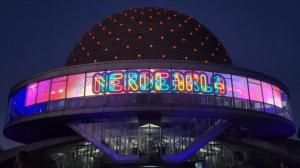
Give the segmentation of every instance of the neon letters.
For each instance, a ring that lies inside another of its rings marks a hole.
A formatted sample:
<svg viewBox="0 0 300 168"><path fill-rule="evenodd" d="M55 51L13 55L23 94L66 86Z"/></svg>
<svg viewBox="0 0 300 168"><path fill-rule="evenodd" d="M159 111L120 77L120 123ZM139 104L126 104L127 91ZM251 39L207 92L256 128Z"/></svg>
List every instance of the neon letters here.
<svg viewBox="0 0 300 168"><path fill-rule="evenodd" d="M97 72L93 75L92 80L92 91L95 95L102 94L112 94L133 93L143 93L147 92L156 93L188 93L209 94L226 95L226 81L223 76L218 74L214 75L210 72L201 71L183 70L152 69L135 69L133 70L122 70Z"/></svg>

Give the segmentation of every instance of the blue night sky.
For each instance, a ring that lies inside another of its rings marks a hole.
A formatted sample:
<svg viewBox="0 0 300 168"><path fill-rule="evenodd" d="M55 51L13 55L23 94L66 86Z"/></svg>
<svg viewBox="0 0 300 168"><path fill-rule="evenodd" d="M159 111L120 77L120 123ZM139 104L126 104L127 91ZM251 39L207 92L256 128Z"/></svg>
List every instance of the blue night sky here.
<svg viewBox="0 0 300 168"><path fill-rule="evenodd" d="M55 0L48 1L30 0L23 1L11 0L0 0L0 56L1 60L0 65L0 96L0 127L2 131L7 105L8 90L16 83L37 73L63 66L71 50L82 35L97 22L114 13L130 8L147 6L164 7L174 9L191 16L200 21L213 32L224 45L231 57L235 66L255 70L278 78L288 86L291 94L294 118L298 127L300 123L300 78L299 74L300 48L300 1L294 0L281 1L267 0L263 1L259 0L244 1L236 0L212 0L208 1L194 0L133 0L85 1L67 0L63 1ZM0 134L0 146L5 149L18 145Z"/></svg>

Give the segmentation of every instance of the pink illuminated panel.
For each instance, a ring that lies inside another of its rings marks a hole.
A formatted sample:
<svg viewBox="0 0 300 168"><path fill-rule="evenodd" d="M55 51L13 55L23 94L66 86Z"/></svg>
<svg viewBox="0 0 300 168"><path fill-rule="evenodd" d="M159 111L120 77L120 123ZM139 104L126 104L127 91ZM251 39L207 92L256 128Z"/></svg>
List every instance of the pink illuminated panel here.
<svg viewBox="0 0 300 168"><path fill-rule="evenodd" d="M26 98L25 105L25 106L29 106L35 104L37 91L37 83L33 83L27 86Z"/></svg>
<svg viewBox="0 0 300 168"><path fill-rule="evenodd" d="M49 100L50 90L50 86L51 80L44 80L46 81L42 81L38 82L37 100L37 103L41 103L46 102Z"/></svg>
<svg viewBox="0 0 300 168"><path fill-rule="evenodd" d="M282 108L283 107L281 95L281 91L278 87L274 86L273 85L273 90L274 100L275 106Z"/></svg>
<svg viewBox="0 0 300 168"><path fill-rule="evenodd" d="M274 105L273 95L272 91L272 87L271 84L270 84L263 82L262 82L263 98L265 103L269 104Z"/></svg>
<svg viewBox="0 0 300 168"><path fill-rule="evenodd" d="M254 101L263 102L262 91L261 86L261 82L257 80L249 78L248 77L249 87L250 100Z"/></svg>
<svg viewBox="0 0 300 168"><path fill-rule="evenodd" d="M232 79L233 89L234 97L236 98L245 99L249 99L248 90L247 82L247 78L243 77L237 76L232 75Z"/></svg>
<svg viewBox="0 0 300 168"><path fill-rule="evenodd" d="M52 81L51 85L50 100L55 100L64 99L66 94L66 82L67 76L62 76L64 77L53 78Z"/></svg>
<svg viewBox="0 0 300 168"><path fill-rule="evenodd" d="M85 79L85 75L84 73L82 74L70 75L68 76L67 89L67 98L78 97L84 96L84 89Z"/></svg>
<svg viewBox="0 0 300 168"><path fill-rule="evenodd" d="M100 93L96 94L93 90L98 90L93 87L96 87L96 85L93 85L93 82L97 82L99 80L95 81L97 80L93 78L98 76L93 76L98 72L90 72L92 73L87 73L86 75L86 79L85 92L85 96L101 95Z"/></svg>

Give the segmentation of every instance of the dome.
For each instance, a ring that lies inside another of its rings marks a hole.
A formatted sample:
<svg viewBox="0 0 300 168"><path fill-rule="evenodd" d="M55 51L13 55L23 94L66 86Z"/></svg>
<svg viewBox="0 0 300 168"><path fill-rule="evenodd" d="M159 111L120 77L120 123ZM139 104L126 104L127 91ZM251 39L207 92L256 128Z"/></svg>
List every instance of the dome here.
<svg viewBox="0 0 300 168"><path fill-rule="evenodd" d="M147 8L137 8L126 10L108 17L91 28L89 32L85 33L72 51L66 63L67 66L108 61L135 60L178 60L197 61L201 63L212 63L232 65L232 62L222 43L202 24L196 20L182 13L172 10L161 8L145 7Z"/></svg>

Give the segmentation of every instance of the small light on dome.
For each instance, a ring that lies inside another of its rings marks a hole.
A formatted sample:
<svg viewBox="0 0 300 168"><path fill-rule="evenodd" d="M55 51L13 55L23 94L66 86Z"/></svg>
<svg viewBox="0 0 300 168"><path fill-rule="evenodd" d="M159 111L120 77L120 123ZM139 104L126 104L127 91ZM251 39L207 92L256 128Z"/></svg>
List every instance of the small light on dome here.
<svg viewBox="0 0 300 168"><path fill-rule="evenodd" d="M116 18L115 20L114 18L113 22L117 22Z"/></svg>
<svg viewBox="0 0 300 168"><path fill-rule="evenodd" d="M143 11L139 13L142 15L145 13Z"/></svg>
<svg viewBox="0 0 300 168"><path fill-rule="evenodd" d="M131 32L133 30L130 28L128 28L128 32Z"/></svg>
<svg viewBox="0 0 300 168"><path fill-rule="evenodd" d="M136 55L138 56L139 59L141 56L141 54Z"/></svg>
<svg viewBox="0 0 300 168"><path fill-rule="evenodd" d="M171 17L167 17L167 20L171 20Z"/></svg>
<svg viewBox="0 0 300 168"><path fill-rule="evenodd" d="M160 36L160 39L163 40L164 38L164 36Z"/></svg>
<svg viewBox="0 0 300 168"><path fill-rule="evenodd" d="M113 33L110 31L107 33L110 35Z"/></svg>
<svg viewBox="0 0 300 168"><path fill-rule="evenodd" d="M108 48L103 49L106 51L108 51Z"/></svg>
<svg viewBox="0 0 300 168"><path fill-rule="evenodd" d="M202 47L204 44L204 42L201 42Z"/></svg>
<svg viewBox="0 0 300 168"><path fill-rule="evenodd" d="M206 65L208 62L206 59L205 61Z"/></svg>
<svg viewBox="0 0 300 168"><path fill-rule="evenodd" d="M102 27L102 30L106 30L106 28L104 27Z"/></svg>
<svg viewBox="0 0 300 168"><path fill-rule="evenodd" d="M192 36L193 34L193 32L188 33Z"/></svg>
<svg viewBox="0 0 300 168"><path fill-rule="evenodd" d="M134 20L134 16L129 17L133 20Z"/></svg>
<svg viewBox="0 0 300 168"><path fill-rule="evenodd" d="M139 21L140 26L143 22L141 21Z"/></svg>
<svg viewBox="0 0 300 168"><path fill-rule="evenodd" d="M184 23L187 23L189 21L185 20L184 19Z"/></svg>
<svg viewBox="0 0 300 168"><path fill-rule="evenodd" d="M155 13L158 15L160 15L160 12Z"/></svg>
<svg viewBox="0 0 300 168"><path fill-rule="evenodd" d="M100 41L97 41L96 44L99 45L100 45Z"/></svg>
<svg viewBox="0 0 300 168"><path fill-rule="evenodd" d="M158 23L161 25L164 23L161 21Z"/></svg>
<svg viewBox="0 0 300 168"><path fill-rule="evenodd" d="M126 48L129 49L130 47L130 45L126 45Z"/></svg>
<svg viewBox="0 0 300 168"><path fill-rule="evenodd" d="M178 24L178 27L182 27L182 24Z"/></svg>
<svg viewBox="0 0 300 168"><path fill-rule="evenodd" d="M138 39L142 39L142 35L141 37L139 34Z"/></svg>
<svg viewBox="0 0 300 168"><path fill-rule="evenodd" d="M120 41L120 38L116 38L116 41Z"/></svg>
<svg viewBox="0 0 300 168"><path fill-rule="evenodd" d="M174 29L170 29L171 32L174 32Z"/></svg>
<svg viewBox="0 0 300 168"><path fill-rule="evenodd" d="M115 55L114 59L118 59L117 55L116 57Z"/></svg>
<svg viewBox="0 0 300 168"><path fill-rule="evenodd" d="M204 38L207 40L210 38L208 37Z"/></svg>
<svg viewBox="0 0 300 168"><path fill-rule="evenodd" d="M185 42L187 40L184 38L182 38L182 41Z"/></svg>
<svg viewBox="0 0 300 168"><path fill-rule="evenodd" d="M149 19L153 19L153 18L152 14L150 17L149 15Z"/></svg>
<svg viewBox="0 0 300 168"><path fill-rule="evenodd" d="M150 31L154 30L150 27L149 30Z"/></svg>
<svg viewBox="0 0 300 168"><path fill-rule="evenodd" d="M184 57L186 61L188 58L187 56Z"/></svg>
<svg viewBox="0 0 300 168"><path fill-rule="evenodd" d="M98 61L95 59L94 62L95 63Z"/></svg>
<svg viewBox="0 0 300 168"><path fill-rule="evenodd" d="M161 57L164 58L167 56L164 54L162 54Z"/></svg>
<svg viewBox="0 0 300 168"><path fill-rule="evenodd" d="M196 31L198 31L200 29L196 27L195 30Z"/></svg>
<svg viewBox="0 0 300 168"><path fill-rule="evenodd" d="M155 45L151 44L149 46L150 48L154 48L152 47Z"/></svg>
<svg viewBox="0 0 300 168"><path fill-rule="evenodd" d="M196 48L194 48L193 51L196 52L199 50Z"/></svg>
<svg viewBox="0 0 300 168"><path fill-rule="evenodd" d="M176 49L177 48L176 45L173 45L173 49Z"/></svg>
<svg viewBox="0 0 300 168"><path fill-rule="evenodd" d="M95 36L92 36L92 39L95 39Z"/></svg>
<svg viewBox="0 0 300 168"><path fill-rule="evenodd" d="M86 53L87 56L91 55L89 54L91 53Z"/></svg>
<svg viewBox="0 0 300 168"><path fill-rule="evenodd" d="M83 50L85 50L85 47L80 48Z"/></svg>
<svg viewBox="0 0 300 168"><path fill-rule="evenodd" d="M211 56L214 56L214 53L211 53Z"/></svg>
<svg viewBox="0 0 300 168"><path fill-rule="evenodd" d="M87 34L92 35L92 33L90 32Z"/></svg>
<svg viewBox="0 0 300 168"><path fill-rule="evenodd" d="M120 22L119 26L123 26L122 22L121 24Z"/></svg>

